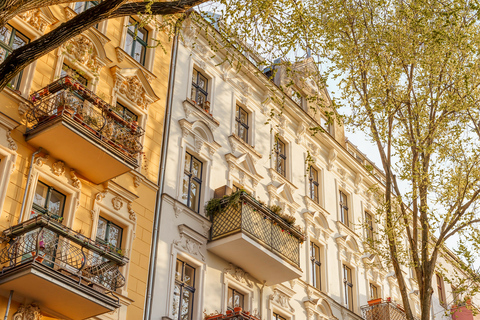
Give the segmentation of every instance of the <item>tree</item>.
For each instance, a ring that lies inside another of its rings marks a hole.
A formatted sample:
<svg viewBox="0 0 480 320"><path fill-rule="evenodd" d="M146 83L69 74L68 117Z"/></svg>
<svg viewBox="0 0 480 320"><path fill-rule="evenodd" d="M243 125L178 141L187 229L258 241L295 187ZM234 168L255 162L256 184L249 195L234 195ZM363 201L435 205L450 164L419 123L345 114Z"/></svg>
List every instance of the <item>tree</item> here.
<svg viewBox="0 0 480 320"><path fill-rule="evenodd" d="M478 292L478 275L472 271L475 254L480 248L479 215L480 193L479 121L480 77L478 54L480 47L480 36L478 22L479 7L477 1L459 0L438 1L432 0L390 1L386 0L326 0L284 1L264 0L256 6L248 6L244 0L225 0L220 11L228 25L223 32L226 38L239 39L238 43L248 43L252 49L267 55L272 63L280 64L277 58L286 57L294 61L311 51L318 57L317 62L329 66L316 80L320 89L328 76L339 79L342 99L336 101L337 106L344 104L350 108L352 114L344 119L347 124L359 130L365 131L377 146L386 178L386 186L377 188L383 201L377 215L383 237L378 237L374 243L365 242L366 250L377 254L388 267L394 270L408 320L414 319L403 269L412 268L418 283L421 315L422 320L430 319L434 274L439 271L439 257L447 254L446 241L456 237L460 240L454 252L464 260L456 265L462 272L459 278L452 277L447 280L468 296ZM331 119L325 100L313 95L307 98L324 110ZM295 70L287 60L284 66L294 78Z"/></svg>
<svg viewBox="0 0 480 320"><path fill-rule="evenodd" d="M107 0L81 13L47 33L41 37L11 52L8 56L0 65L0 90L3 90L6 85L22 70L31 63L49 52L57 48L70 39L78 35L103 20L108 19L138 14L150 15L169 15L182 13L195 6L207 0L183 0L164 2L155 2L151 1L139 2L127 2L127 0ZM7 0L0 3L0 28L4 27L7 22L18 14L48 6L58 4L75 2L76 1L54 0L43 1L35 0Z"/></svg>

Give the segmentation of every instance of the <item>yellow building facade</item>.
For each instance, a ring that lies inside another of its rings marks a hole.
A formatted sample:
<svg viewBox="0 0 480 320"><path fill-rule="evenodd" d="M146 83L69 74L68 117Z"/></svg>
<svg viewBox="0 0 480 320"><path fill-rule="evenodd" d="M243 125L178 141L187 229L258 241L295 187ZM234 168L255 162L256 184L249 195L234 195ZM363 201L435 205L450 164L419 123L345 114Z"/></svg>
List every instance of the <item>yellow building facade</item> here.
<svg viewBox="0 0 480 320"><path fill-rule="evenodd" d="M152 24L140 27L138 16L103 21L27 67L0 94L0 229L1 233L0 256L0 316L7 314L8 319L102 319L141 319L143 315L156 199L170 56L168 36L157 32ZM6 57L10 51L48 32L96 3L91 1L45 8L16 16L0 33L0 60ZM163 40L165 49L151 48L155 43L153 39Z"/></svg>

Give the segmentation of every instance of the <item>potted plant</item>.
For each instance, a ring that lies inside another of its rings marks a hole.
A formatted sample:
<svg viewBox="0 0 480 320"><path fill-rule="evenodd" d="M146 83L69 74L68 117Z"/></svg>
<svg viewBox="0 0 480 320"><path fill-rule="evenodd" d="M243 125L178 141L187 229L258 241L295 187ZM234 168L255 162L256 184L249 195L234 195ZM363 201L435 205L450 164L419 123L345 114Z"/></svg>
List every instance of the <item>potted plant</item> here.
<svg viewBox="0 0 480 320"><path fill-rule="evenodd" d="M382 299L380 298L376 298L378 299L373 299L368 301L368 305L370 306L379 304L380 302L381 304Z"/></svg>
<svg viewBox="0 0 480 320"><path fill-rule="evenodd" d="M210 109L210 101L206 101L203 103L203 107L206 113L211 114L209 113Z"/></svg>
<svg viewBox="0 0 480 320"><path fill-rule="evenodd" d="M271 211L277 215L281 215L280 214L282 210L282 208L280 206L276 205L271 205L270 208Z"/></svg>
<svg viewBox="0 0 480 320"><path fill-rule="evenodd" d="M234 308L233 312L238 314L242 312L242 307L234 307Z"/></svg>

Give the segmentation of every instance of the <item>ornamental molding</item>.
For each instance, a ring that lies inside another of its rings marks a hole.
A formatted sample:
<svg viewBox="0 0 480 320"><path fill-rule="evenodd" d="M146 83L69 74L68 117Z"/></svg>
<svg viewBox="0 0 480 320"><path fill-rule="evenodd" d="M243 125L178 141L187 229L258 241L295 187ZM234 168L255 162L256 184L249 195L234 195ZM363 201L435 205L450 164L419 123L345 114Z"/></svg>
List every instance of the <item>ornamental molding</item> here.
<svg viewBox="0 0 480 320"><path fill-rule="evenodd" d="M65 171L65 164L64 162L59 160L52 165L52 169L51 169L54 174L58 176L62 175Z"/></svg>
<svg viewBox="0 0 480 320"><path fill-rule="evenodd" d="M257 171L255 167L255 161L250 153L244 153L237 157L230 153L225 155L226 160L228 165L228 180L231 181L235 169L238 173L239 181L241 185L245 186L247 178L251 184L254 189L263 178Z"/></svg>
<svg viewBox="0 0 480 320"><path fill-rule="evenodd" d="M334 232L329 226L327 218L322 212L313 212L307 211L303 213L306 225L306 229L310 232L316 240L326 243L328 239Z"/></svg>
<svg viewBox="0 0 480 320"><path fill-rule="evenodd" d="M208 239L202 235L184 224L178 226L178 229L180 237L176 240L173 241L173 245L179 249L188 253L194 256L200 257L202 261L205 261L205 254L206 250L205 245Z"/></svg>
<svg viewBox="0 0 480 320"><path fill-rule="evenodd" d="M84 35L81 34L67 41L63 46L65 52L73 58L73 62L84 67L92 73L97 77L98 77L100 70L107 64L99 58L94 42Z"/></svg>
<svg viewBox="0 0 480 320"><path fill-rule="evenodd" d="M95 200L99 202L101 202L105 197L107 193L107 192L108 191L104 190L100 192L98 192L95 196Z"/></svg>
<svg viewBox="0 0 480 320"><path fill-rule="evenodd" d="M201 120L209 127L210 131L214 132L219 126L221 124L215 118L200 107L191 101L191 100L188 99L183 102L183 107L185 114L185 118L188 119L193 120L192 118L196 118L195 120Z"/></svg>
<svg viewBox="0 0 480 320"><path fill-rule="evenodd" d="M228 138L229 143L232 151L234 153L238 152L242 154L248 153L251 157L255 165L263 156L260 153L255 150L253 146L251 146L240 138L239 136L234 133L232 133Z"/></svg>
<svg viewBox="0 0 480 320"><path fill-rule="evenodd" d="M273 291L275 292L269 296L270 303L272 303L279 307L283 308L283 309L288 311L289 312L294 314L295 310L291 305L290 301L292 295L287 293L283 290L281 290L278 285L278 287L274 287Z"/></svg>
<svg viewBox="0 0 480 320"><path fill-rule="evenodd" d="M43 319L40 309L38 305L34 303L26 305L25 304L21 304L13 316L12 320L39 320Z"/></svg>
<svg viewBox="0 0 480 320"><path fill-rule="evenodd" d="M114 79L114 93L120 94L142 110L147 110L148 106L159 99L151 87L150 82L142 71L136 68L123 69L116 66L109 68ZM118 57L118 51L117 53L117 59Z"/></svg>
<svg viewBox="0 0 480 320"><path fill-rule="evenodd" d="M70 174L72 182L72 184L75 188L80 189L82 188L82 184L79 178L76 176L75 169L71 168L73 169L70 169Z"/></svg>
<svg viewBox="0 0 480 320"><path fill-rule="evenodd" d="M247 273L242 269L230 263L228 268L225 268L223 271L225 275L230 277L243 284L250 288L253 288L253 283L254 282L249 279L249 274Z"/></svg>
<svg viewBox="0 0 480 320"><path fill-rule="evenodd" d="M209 126L204 121L200 120L195 121L191 122L185 119L180 119L178 122L182 130L182 138L187 139L191 136L193 139L193 145L195 152L200 153L204 149L208 149L208 155L213 156L221 146L221 145L216 142L213 137L213 133ZM206 136L206 139L203 137Z"/></svg>
<svg viewBox="0 0 480 320"><path fill-rule="evenodd" d="M136 216L136 212L133 210L132 205L133 205L132 202L130 202L127 204L127 208L129 213L129 219L134 222L136 222L137 218Z"/></svg>
<svg viewBox="0 0 480 320"><path fill-rule="evenodd" d="M32 10L19 14L18 15L19 18L26 22L32 27L36 30L41 33L44 33L46 27L50 25L51 23L45 16L40 9L35 9L37 10Z"/></svg>
<svg viewBox="0 0 480 320"><path fill-rule="evenodd" d="M37 155L34 160L34 164L38 166L38 167L42 167L49 159L49 155L47 154L46 154L42 157L41 155Z"/></svg>
<svg viewBox="0 0 480 320"><path fill-rule="evenodd" d="M121 197L117 196L112 198L112 204L114 209L118 211L119 210L123 207L123 201L124 201Z"/></svg>
<svg viewBox="0 0 480 320"><path fill-rule="evenodd" d="M363 180L363 176L359 173L356 173L355 176L354 181L354 185L355 189L354 190L355 194L356 194L360 193L361 189L361 184Z"/></svg>
<svg viewBox="0 0 480 320"><path fill-rule="evenodd" d="M15 151L19 148L18 147L15 141L11 136L11 130L7 130L6 133L6 137L8 144L9 149L13 150L11 151Z"/></svg>
<svg viewBox="0 0 480 320"><path fill-rule="evenodd" d="M336 162L338 155L337 151L333 148L329 150L329 152L327 162L327 168L330 172L332 170L335 162Z"/></svg>

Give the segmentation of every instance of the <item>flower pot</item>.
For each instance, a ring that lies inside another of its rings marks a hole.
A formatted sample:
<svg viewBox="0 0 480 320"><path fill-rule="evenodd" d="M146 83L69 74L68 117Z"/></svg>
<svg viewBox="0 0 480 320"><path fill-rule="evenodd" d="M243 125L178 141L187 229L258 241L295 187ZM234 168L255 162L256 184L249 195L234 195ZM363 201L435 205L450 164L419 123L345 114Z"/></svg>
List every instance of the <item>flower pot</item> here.
<svg viewBox="0 0 480 320"><path fill-rule="evenodd" d="M83 122L84 121L84 117L83 114L77 113L76 113L74 119L75 117L75 120L79 122Z"/></svg>
<svg viewBox="0 0 480 320"><path fill-rule="evenodd" d="M375 305L381 303L382 299L380 298L376 298L378 299L375 299L368 301L368 305L370 306Z"/></svg>
<svg viewBox="0 0 480 320"><path fill-rule="evenodd" d="M37 256L35 259L35 261L40 262L38 263L42 263L44 259L45 258L41 256Z"/></svg>
<svg viewBox="0 0 480 320"><path fill-rule="evenodd" d="M239 313L242 312L242 307L235 307L234 310L235 313Z"/></svg>

